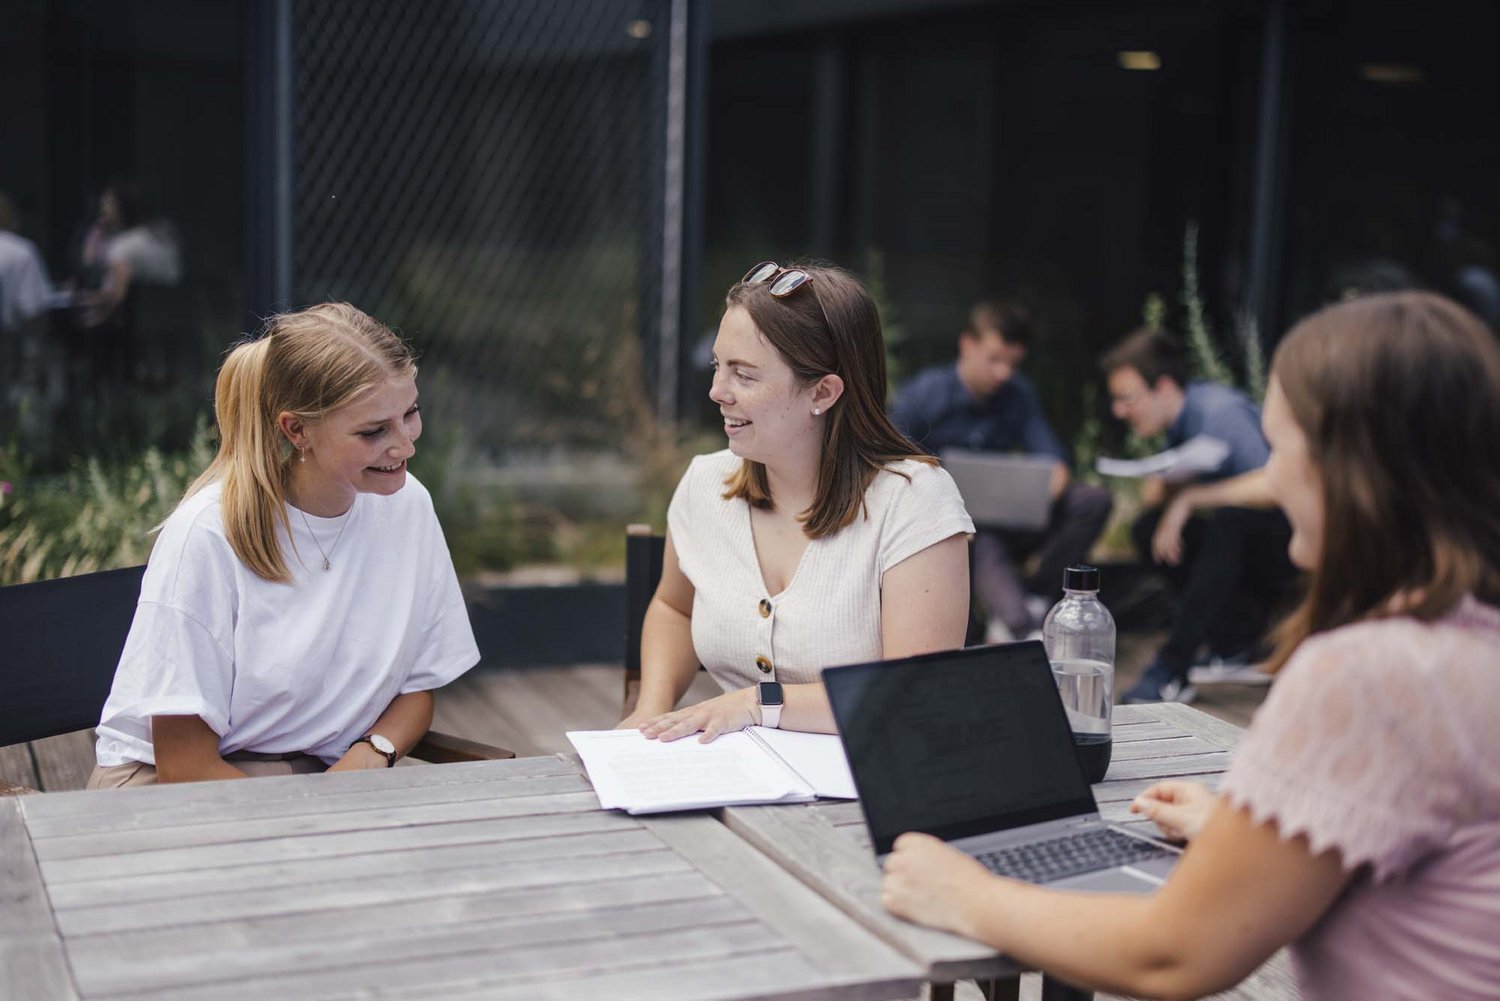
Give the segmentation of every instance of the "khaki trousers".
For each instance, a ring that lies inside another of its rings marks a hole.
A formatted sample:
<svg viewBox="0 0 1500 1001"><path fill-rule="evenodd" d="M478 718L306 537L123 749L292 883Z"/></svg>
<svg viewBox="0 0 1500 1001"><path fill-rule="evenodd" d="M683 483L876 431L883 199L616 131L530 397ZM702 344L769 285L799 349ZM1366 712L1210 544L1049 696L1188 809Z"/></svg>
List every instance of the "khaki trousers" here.
<svg viewBox="0 0 1500 1001"><path fill-rule="evenodd" d="M128 762L117 766L95 766L87 784L86 789L116 789L159 784L155 766L139 762ZM326 770L327 766L317 757L302 755L282 760L238 760L232 755L226 760L251 777L318 773Z"/></svg>

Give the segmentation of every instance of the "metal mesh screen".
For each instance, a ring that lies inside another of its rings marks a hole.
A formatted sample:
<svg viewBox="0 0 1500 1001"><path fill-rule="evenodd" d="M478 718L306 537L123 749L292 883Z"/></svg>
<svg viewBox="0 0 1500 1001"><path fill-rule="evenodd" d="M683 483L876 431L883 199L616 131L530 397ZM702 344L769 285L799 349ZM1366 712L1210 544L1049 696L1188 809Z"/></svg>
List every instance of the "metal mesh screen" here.
<svg viewBox="0 0 1500 1001"><path fill-rule="evenodd" d="M486 449L525 445L602 445L619 441L623 425L651 418L652 384L661 295L661 217L669 2L662 0L298 0L294 5L294 299L303 302L345 298L395 327L420 348L425 393Z"/></svg>

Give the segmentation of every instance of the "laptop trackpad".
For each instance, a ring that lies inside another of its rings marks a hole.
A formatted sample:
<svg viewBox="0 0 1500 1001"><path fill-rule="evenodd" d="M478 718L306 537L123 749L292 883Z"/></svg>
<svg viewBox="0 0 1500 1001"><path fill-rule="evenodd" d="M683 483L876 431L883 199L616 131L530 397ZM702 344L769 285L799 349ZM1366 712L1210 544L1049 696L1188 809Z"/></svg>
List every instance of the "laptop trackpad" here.
<svg viewBox="0 0 1500 1001"><path fill-rule="evenodd" d="M1086 874L1047 884L1051 888L1097 892L1151 893L1161 885L1161 880L1142 872L1136 873L1125 866Z"/></svg>

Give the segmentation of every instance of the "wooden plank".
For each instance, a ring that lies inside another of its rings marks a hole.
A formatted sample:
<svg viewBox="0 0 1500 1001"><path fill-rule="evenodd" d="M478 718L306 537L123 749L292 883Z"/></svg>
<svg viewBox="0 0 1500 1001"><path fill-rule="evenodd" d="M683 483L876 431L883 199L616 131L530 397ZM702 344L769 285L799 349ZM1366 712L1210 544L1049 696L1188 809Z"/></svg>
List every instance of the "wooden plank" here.
<svg viewBox="0 0 1500 1001"><path fill-rule="evenodd" d="M89 835L85 837L37 839L36 846L38 857L49 860L97 855L110 855L165 848L215 844L245 843L299 835L353 831L507 817L589 811L598 808L598 798L591 792L573 794L514 798L494 801L478 800L432 806L380 808L277 818L252 826L237 822L199 824L182 827L128 831L115 835Z"/></svg>
<svg viewBox="0 0 1500 1001"><path fill-rule="evenodd" d="M640 829L601 833L441 846L413 845L404 849L225 868L182 869L138 875L124 875L85 881L47 884L53 905L58 912L80 907L97 907L134 901L142 904L185 897L231 895L253 890L302 888L314 894L320 885L333 881L377 877L391 872L428 873L441 870L630 854L657 849L657 841Z"/></svg>
<svg viewBox="0 0 1500 1001"><path fill-rule="evenodd" d="M759 953L784 951L786 944L770 929L754 921L652 932L605 934L567 941L536 944L517 950L499 950L487 942L467 952L435 956L408 957L393 963L362 963L352 966L286 974L274 969L218 985L212 994L216 1000L229 999L296 1001L357 993L387 995L408 987L418 997L444 998L449 995L448 985L472 983L480 979L511 984L527 979L544 981L636 969L671 970L680 963L714 958L727 967L742 968ZM102 999L149 996L154 1001L201 1001L205 993L201 985L136 992L107 992L90 995Z"/></svg>
<svg viewBox="0 0 1500 1001"><path fill-rule="evenodd" d="M1107 803L1118 802L1129 802L1160 780L1155 778L1109 781L1093 786L1096 801L1102 806ZM1201 774L1177 776L1177 778L1200 782L1212 789L1217 789L1223 772L1210 772Z"/></svg>
<svg viewBox="0 0 1500 1001"><path fill-rule="evenodd" d="M40 826L33 831L35 836L106 831L128 826L155 826L156 811L162 810L221 819L236 809L253 809L275 803L295 804L297 810L310 801L330 812L338 801L374 791L389 794L394 790L489 786L523 777L574 776L577 771L550 757L441 765L420 765L389 770L378 769L344 773L263 777L250 784L240 781L160 785L110 791L107 799L90 792L74 792L50 795L28 817ZM248 818L258 815L248 811L239 815Z"/></svg>
<svg viewBox="0 0 1500 1001"><path fill-rule="evenodd" d="M85 995L147 993L196 986L218 997L222 986L272 976L305 978L329 971L369 969L489 953L497 970L513 966L515 953L572 942L583 952L591 942L647 933L682 932L722 925L753 927L745 909L729 897L716 896L631 908L600 908L540 917L505 917L436 929L398 928L366 921L357 933L302 942L286 939L258 948L234 950L212 947L205 951L174 949L163 955L140 954L103 956L85 952L72 955L81 990Z"/></svg>
<svg viewBox="0 0 1500 1001"><path fill-rule="evenodd" d="M1171 703L1164 703L1155 705L1138 707L1153 710L1158 719L1211 742L1226 750L1237 748L1245 732L1243 728L1219 719L1186 705Z"/></svg>
<svg viewBox="0 0 1500 1001"><path fill-rule="evenodd" d="M317 910L150 929L127 929L112 933L70 937L67 950L74 963L115 962L144 955L279 948L290 942L302 943L347 938L351 927L360 927L362 937L405 936L411 931L421 932L501 918L523 921L535 917L603 908L632 907L675 901L708 899L723 892L699 873L686 869L677 873L615 878L605 875L588 882L524 887L477 894L419 897L382 904L379 924L371 924L367 908Z"/></svg>
<svg viewBox="0 0 1500 1001"><path fill-rule="evenodd" d="M822 970L843 977L863 976L872 986L895 995L916 990L926 971L898 954L766 856L758 852L722 824L706 816L644 817L643 826L787 939Z"/></svg>
<svg viewBox="0 0 1500 1001"><path fill-rule="evenodd" d="M878 999L883 995L869 993L863 985L830 985L791 949L745 953L737 966L715 959L678 964L670 969L648 968L541 979L530 977L476 982L463 987L448 985L442 993L443 1001L577 1001L588 998L649 999L656 1001L737 1001L749 998L785 1001L830 1001ZM400 1001L433 997L422 988L385 992L380 997Z"/></svg>
<svg viewBox="0 0 1500 1001"><path fill-rule="evenodd" d="M891 946L927 969L927 979L944 982L964 979L1015 976L1021 969L986 947L965 938L903 922L886 912L880 902L881 872L871 851L847 834L855 828L836 829L810 809L793 806L731 807L720 812L726 826Z"/></svg>
<svg viewBox="0 0 1500 1001"><path fill-rule="evenodd" d="M1117 763L1112 762L1106 778L1110 781L1117 781L1144 778L1156 778L1198 775L1210 772L1222 771L1228 767L1230 756L1227 752L1212 752L1171 757L1121 761Z"/></svg>
<svg viewBox="0 0 1500 1001"><path fill-rule="evenodd" d="M1175 757L1193 753L1210 753L1224 749L1219 744L1194 735L1182 736L1125 743L1115 743L1112 749L1111 768L1116 761L1126 761L1165 757Z"/></svg>
<svg viewBox="0 0 1500 1001"><path fill-rule="evenodd" d="M47 792L81 790L85 788L95 763L94 748L94 731L89 729L51 737L32 742L41 790Z"/></svg>
<svg viewBox="0 0 1500 1001"><path fill-rule="evenodd" d="M4 790L6 786L22 787L32 790L40 790L40 783L27 742L0 747L0 790Z"/></svg>
<svg viewBox="0 0 1500 1001"><path fill-rule="evenodd" d="M24 824L20 797L0 797L0 997L42 1001L61 1001L78 997L49 906L43 882Z"/></svg>
<svg viewBox="0 0 1500 1001"><path fill-rule="evenodd" d="M1113 739L1117 744L1131 742L1184 736L1186 734L1180 728L1166 722L1141 722L1116 723L1112 725Z"/></svg>
<svg viewBox="0 0 1500 1001"><path fill-rule="evenodd" d="M411 808L480 801L493 802L516 798L587 792L591 788L576 775L520 778L496 782L391 789L388 794L375 794L368 790L330 795L326 797L266 802L234 802L215 812L213 805L178 804L169 809L143 811L123 817L114 829L91 822L101 819L85 815L36 821L43 833L33 833L37 839L52 842L59 838L86 838L103 834L111 837L125 832L195 826L199 824L231 822L247 826L313 813L328 814L369 809L374 804L388 808Z"/></svg>
<svg viewBox="0 0 1500 1001"><path fill-rule="evenodd" d="M327 881L314 887L272 888L245 891L230 898L193 896L159 901L59 910L55 917L65 938L138 929L161 928L338 909L373 908L365 913L373 914L388 903L448 895L487 894L527 888L639 876L676 875L689 869L676 854L664 849L649 853L617 854L581 859L446 869L422 872L392 872L381 876Z"/></svg>
<svg viewBox="0 0 1500 1001"><path fill-rule="evenodd" d="M265 865L294 860L318 859L369 852L385 852L417 847L431 848L599 832L638 830L636 821L617 813L593 811L433 825L411 826L278 839L256 842L155 850L43 862L42 871L49 886L56 888L68 883L156 873Z"/></svg>

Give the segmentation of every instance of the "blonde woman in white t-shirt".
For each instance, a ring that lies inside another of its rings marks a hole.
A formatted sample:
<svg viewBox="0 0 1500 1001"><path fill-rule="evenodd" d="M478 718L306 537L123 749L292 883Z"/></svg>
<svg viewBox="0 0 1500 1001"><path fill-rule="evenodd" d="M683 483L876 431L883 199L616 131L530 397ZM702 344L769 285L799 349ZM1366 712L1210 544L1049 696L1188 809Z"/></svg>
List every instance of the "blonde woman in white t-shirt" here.
<svg viewBox="0 0 1500 1001"><path fill-rule="evenodd" d="M413 357L408 346L382 324L348 304L330 303L275 317L261 336L233 349L217 379L215 406L221 441L217 456L162 527L143 580L141 597L98 730L93 788L389 766L423 737L433 717L432 690L456 678L480 659L431 497L405 468L422 429Z"/></svg>
<svg viewBox="0 0 1500 1001"><path fill-rule="evenodd" d="M821 668L962 646L968 615L967 535L974 529L951 478L889 423L884 406L886 383L884 347L876 305L856 278L836 267L807 265L787 270L765 261L730 289L713 351L715 374L709 395L723 414L728 450L695 458L671 501L661 581L644 618L641 654L642 678L637 707L619 724L667 741L700 732L702 741L753 724L832 733L833 720L819 676ZM726 693L685 709L674 710L701 662Z"/></svg>

